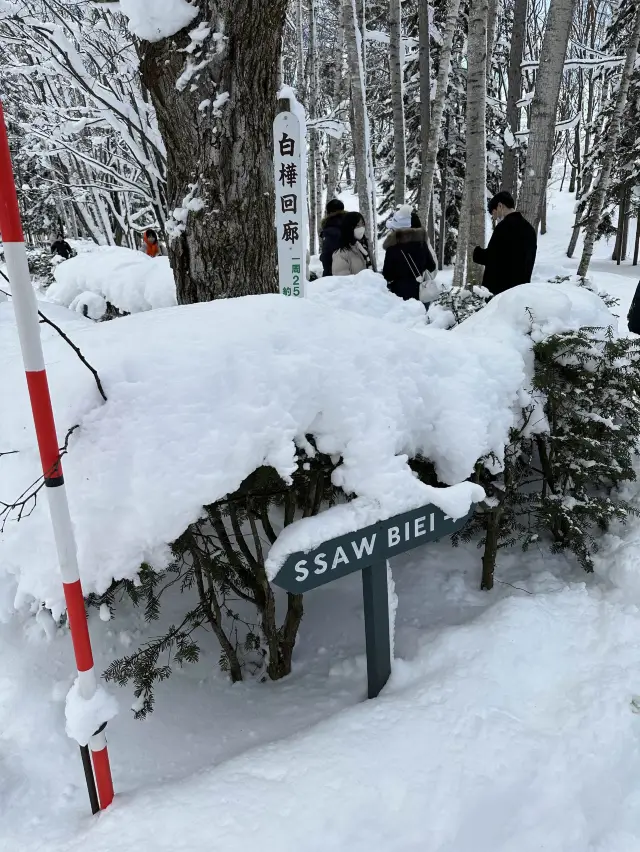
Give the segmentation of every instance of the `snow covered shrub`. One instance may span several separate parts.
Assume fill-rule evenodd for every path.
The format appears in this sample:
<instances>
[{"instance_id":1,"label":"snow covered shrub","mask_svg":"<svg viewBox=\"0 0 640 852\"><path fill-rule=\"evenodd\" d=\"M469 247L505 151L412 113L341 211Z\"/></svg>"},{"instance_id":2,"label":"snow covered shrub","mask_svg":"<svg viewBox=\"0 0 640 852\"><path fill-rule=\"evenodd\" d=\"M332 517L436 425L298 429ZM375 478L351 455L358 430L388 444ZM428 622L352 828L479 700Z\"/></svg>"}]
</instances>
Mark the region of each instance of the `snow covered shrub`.
<instances>
[{"instance_id":1,"label":"snow covered shrub","mask_svg":"<svg viewBox=\"0 0 640 852\"><path fill-rule=\"evenodd\" d=\"M613 519L623 521L636 510L616 493L620 483L636 479L633 463L640 435L640 342L615 336L611 330L584 328L577 331L553 335L535 344L535 371L533 381L533 401L523 412L521 428L512 431L510 444L506 449L503 470L496 476L494 458L478 466L477 478L487 492L487 500L460 536L466 541L481 533L480 546L484 546L482 588L492 589L497 550L519 544L526 550L532 543L547 540L553 552L570 551L586 571L593 571L593 555L599 549L597 534L605 530Z\"/></svg>"},{"instance_id":2,"label":"snow covered shrub","mask_svg":"<svg viewBox=\"0 0 640 852\"><path fill-rule=\"evenodd\" d=\"M453 287L449 290L444 292L435 302L431 303L428 313L428 323L440 328L450 328L461 323L470 316L483 308L491 297L489 291L482 287L474 287L470 289L463 287Z\"/></svg>"}]
</instances>

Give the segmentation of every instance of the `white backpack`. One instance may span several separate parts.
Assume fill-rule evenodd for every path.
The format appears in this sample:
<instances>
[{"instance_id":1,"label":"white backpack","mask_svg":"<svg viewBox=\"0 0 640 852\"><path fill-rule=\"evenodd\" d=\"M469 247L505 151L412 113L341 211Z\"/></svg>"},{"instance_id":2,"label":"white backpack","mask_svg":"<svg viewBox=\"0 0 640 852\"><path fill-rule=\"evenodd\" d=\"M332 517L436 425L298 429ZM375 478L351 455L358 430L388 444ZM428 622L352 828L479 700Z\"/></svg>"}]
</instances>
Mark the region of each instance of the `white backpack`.
<instances>
[{"instance_id":1,"label":"white backpack","mask_svg":"<svg viewBox=\"0 0 640 852\"><path fill-rule=\"evenodd\" d=\"M408 266L419 285L419 299L424 304L428 304L432 302L440 296L443 289L436 279L437 271L433 274L426 270L421 274L412 259L402 251L403 256Z\"/></svg>"}]
</instances>

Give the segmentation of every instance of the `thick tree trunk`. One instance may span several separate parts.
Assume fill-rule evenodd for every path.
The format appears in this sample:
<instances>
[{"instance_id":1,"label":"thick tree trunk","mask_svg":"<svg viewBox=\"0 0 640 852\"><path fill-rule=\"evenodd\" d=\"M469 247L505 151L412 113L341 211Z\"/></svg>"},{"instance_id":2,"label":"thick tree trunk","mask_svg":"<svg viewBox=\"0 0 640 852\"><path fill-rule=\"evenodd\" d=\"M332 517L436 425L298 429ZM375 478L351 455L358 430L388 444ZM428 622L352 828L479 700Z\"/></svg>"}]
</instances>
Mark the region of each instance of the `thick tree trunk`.
<instances>
[{"instance_id":1,"label":"thick tree trunk","mask_svg":"<svg viewBox=\"0 0 640 852\"><path fill-rule=\"evenodd\" d=\"M635 9L633 28L628 45L625 64L616 96L615 105L607 133L607 143L603 150L603 156L596 185L591 196L589 212L586 225L583 251L578 270L579 276L586 276L593 252L598 227L609 188L613 162L621 130L622 117L627 101L628 91L638 52L638 43L640 39L640 2Z\"/></svg>"},{"instance_id":2,"label":"thick tree trunk","mask_svg":"<svg viewBox=\"0 0 640 852\"><path fill-rule=\"evenodd\" d=\"M390 0L389 10L390 32L390 49L389 53L391 96L393 119L394 143L394 203L399 206L405 203L406 185L406 156L405 133L404 98L404 61L404 47L402 41L402 13L401 0Z\"/></svg>"},{"instance_id":3,"label":"thick tree trunk","mask_svg":"<svg viewBox=\"0 0 640 852\"><path fill-rule=\"evenodd\" d=\"M483 269L472 261L473 247L485 245L486 202L486 142L486 84L488 0L471 0L469 16L469 29L467 59L467 124L466 183L468 199L468 213L469 217L467 251L467 279L469 284L480 284Z\"/></svg>"},{"instance_id":4,"label":"thick tree trunk","mask_svg":"<svg viewBox=\"0 0 640 852\"><path fill-rule=\"evenodd\" d=\"M352 105L352 135L354 147L354 154L360 211L364 218L368 237L374 250L376 241L375 188L373 179L368 120L361 49L361 36L356 15L355 0L342 0ZM375 269L375 251L372 250L372 259Z\"/></svg>"},{"instance_id":5,"label":"thick tree trunk","mask_svg":"<svg viewBox=\"0 0 640 852\"><path fill-rule=\"evenodd\" d=\"M423 169L421 191L423 197L431 198L439 144L440 133L450 73L452 48L460 6L460 0L448 0L445 30L440 54L435 97L432 107L429 140L426 156L423 162Z\"/></svg>"},{"instance_id":6,"label":"thick tree trunk","mask_svg":"<svg viewBox=\"0 0 640 852\"><path fill-rule=\"evenodd\" d=\"M551 0L547 23L540 55L530 122L527 159L519 206L523 215L537 230L540 220L543 199L551 166L555 141L555 128L557 109L566 53L576 0Z\"/></svg>"},{"instance_id":7,"label":"thick tree trunk","mask_svg":"<svg viewBox=\"0 0 640 852\"><path fill-rule=\"evenodd\" d=\"M514 141L519 128L519 109L516 105L520 99L522 90L522 79L521 64L522 60L526 25L528 0L515 0L514 7L514 16L508 68L508 87L506 113L507 125L510 130ZM501 189L509 192L517 199L519 162L518 149L514 143L513 147L505 146L503 164Z\"/></svg>"},{"instance_id":8,"label":"thick tree trunk","mask_svg":"<svg viewBox=\"0 0 640 852\"><path fill-rule=\"evenodd\" d=\"M422 222L427 223L432 201L432 190L425 185L425 181L428 175L425 167L430 136L431 114L431 74L429 18L429 5L428 0L419 0L418 8L419 32L419 57L420 121L421 130L420 141L420 150L422 169L418 203L418 211Z\"/></svg>"},{"instance_id":9,"label":"thick tree trunk","mask_svg":"<svg viewBox=\"0 0 640 852\"><path fill-rule=\"evenodd\" d=\"M210 26L210 34L192 55L183 51L191 42L187 29L156 43L139 43L141 75L151 94L167 153L169 206L175 211L168 227L170 260L175 276L179 303L189 303L277 290L274 217L272 125L276 109L276 79L287 0L256 4L253 0L199 0L200 13L188 30L201 23ZM207 109L198 109L205 98L214 98ZM224 40L214 39L214 34L223 32ZM184 72L191 68L190 80ZM192 69L206 62L197 72Z\"/></svg>"}]
</instances>

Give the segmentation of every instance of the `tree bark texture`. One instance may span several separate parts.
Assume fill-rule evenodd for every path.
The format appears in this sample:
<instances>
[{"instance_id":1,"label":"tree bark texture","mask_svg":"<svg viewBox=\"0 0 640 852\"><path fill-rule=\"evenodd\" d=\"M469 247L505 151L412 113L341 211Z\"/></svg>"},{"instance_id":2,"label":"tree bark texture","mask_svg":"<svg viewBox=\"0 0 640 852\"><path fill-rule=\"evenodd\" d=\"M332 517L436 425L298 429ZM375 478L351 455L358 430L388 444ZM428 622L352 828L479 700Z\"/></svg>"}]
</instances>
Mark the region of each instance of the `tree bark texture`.
<instances>
[{"instance_id":1,"label":"tree bark texture","mask_svg":"<svg viewBox=\"0 0 640 852\"><path fill-rule=\"evenodd\" d=\"M471 0L469 15L469 29L467 59L466 160L466 180L469 218L467 252L467 279L469 284L480 284L482 277L482 268L473 262L472 257L474 246L485 246L486 202L486 159L487 153L486 122L486 84L488 0Z\"/></svg>"},{"instance_id":2,"label":"tree bark texture","mask_svg":"<svg viewBox=\"0 0 640 852\"><path fill-rule=\"evenodd\" d=\"M315 129L309 129L309 163L308 167L310 240L309 244L311 254L316 254L318 250L318 236L321 217L318 216L318 209L322 207L321 168L319 181L318 177L320 152L320 133ZM316 0L309 0L309 20L310 42L309 58L310 82L310 104L309 113L312 119L318 119L318 87L317 64L317 15Z\"/></svg>"},{"instance_id":3,"label":"tree bark texture","mask_svg":"<svg viewBox=\"0 0 640 852\"><path fill-rule=\"evenodd\" d=\"M390 32L390 49L389 54L391 93L394 139L394 200L397 207L405 203L406 187L406 155L404 101L404 46L402 40L402 11L401 0L390 0L389 10Z\"/></svg>"},{"instance_id":4,"label":"tree bark texture","mask_svg":"<svg viewBox=\"0 0 640 852\"><path fill-rule=\"evenodd\" d=\"M343 15L338 13L337 34L333 63L333 88L332 97L334 110L338 109L342 98L343 84L343 60L344 38L344 20ZM338 187L340 168L340 162L343 143L342 138L329 137L327 167L327 198L332 199L336 194Z\"/></svg>"},{"instance_id":5,"label":"tree bark texture","mask_svg":"<svg viewBox=\"0 0 640 852\"><path fill-rule=\"evenodd\" d=\"M429 5L428 0L419 0L418 9L419 33L419 75L420 97L420 141L421 163L425 166L430 136L431 114L431 72L429 17ZM423 167L421 175L421 182L419 192L418 212L422 222L427 223L432 201L432 191L425 186L427 171Z\"/></svg>"},{"instance_id":6,"label":"tree bark texture","mask_svg":"<svg viewBox=\"0 0 640 852\"><path fill-rule=\"evenodd\" d=\"M432 107L429 140L426 156L423 160L421 190L424 197L431 198L443 115L451 67L451 61L452 49L460 7L460 0L448 0L445 30L440 54L435 97Z\"/></svg>"},{"instance_id":7,"label":"tree bark texture","mask_svg":"<svg viewBox=\"0 0 640 852\"><path fill-rule=\"evenodd\" d=\"M579 276L586 276L593 252L598 227L609 188L613 163L621 131L622 116L626 105L630 83L638 53L638 45L640 38L640 3L637 3L635 11L633 26L626 53L625 63L616 95L615 105L607 132L607 143L604 147L600 171L590 199L589 213L587 218L583 251L578 270Z\"/></svg>"},{"instance_id":8,"label":"tree bark texture","mask_svg":"<svg viewBox=\"0 0 640 852\"><path fill-rule=\"evenodd\" d=\"M557 110L567 48L576 0L551 0L546 27L539 59L539 65L536 77L535 94L532 102L528 149L520 203L520 210L525 218L537 229L540 221L542 205L551 166L555 141L555 129Z\"/></svg>"},{"instance_id":9,"label":"tree bark texture","mask_svg":"<svg viewBox=\"0 0 640 852\"><path fill-rule=\"evenodd\" d=\"M152 97L167 154L169 204L175 215L167 228L170 260L176 280L178 302L182 304L277 290L274 214L272 125L276 110L276 81L287 0L275 0L258 4L250 0L199 0L199 15L187 29L156 43L141 42L139 46L141 75ZM203 22L211 28L206 40L190 54L183 52L190 43L188 32ZM199 108L205 98L215 98L207 108Z\"/></svg>"},{"instance_id":10,"label":"tree bark texture","mask_svg":"<svg viewBox=\"0 0 640 852\"><path fill-rule=\"evenodd\" d=\"M356 171L356 176L360 211L365 221L367 235L373 247L377 238L374 193L375 195L371 165L371 154L369 140L368 118L365 92L361 37L356 14L355 0L342 0L349 76L352 104L352 133ZM372 260L375 269L375 252L372 250Z\"/></svg>"},{"instance_id":11,"label":"tree bark texture","mask_svg":"<svg viewBox=\"0 0 640 852\"><path fill-rule=\"evenodd\" d=\"M519 127L519 109L516 105L520 99L522 90L522 81L521 64L522 60L526 25L528 0L515 0L513 25L510 50L508 72L508 87L506 113L507 125L515 140ZM517 199L519 162L518 150L517 146L509 147L505 145L504 153L501 189L510 192Z\"/></svg>"},{"instance_id":12,"label":"tree bark texture","mask_svg":"<svg viewBox=\"0 0 640 852\"><path fill-rule=\"evenodd\" d=\"M486 66L487 92L491 92L492 74L493 65L492 60L495 44L495 39L498 20L498 12L499 0L489 0L487 16L487 45Z\"/></svg>"}]
</instances>

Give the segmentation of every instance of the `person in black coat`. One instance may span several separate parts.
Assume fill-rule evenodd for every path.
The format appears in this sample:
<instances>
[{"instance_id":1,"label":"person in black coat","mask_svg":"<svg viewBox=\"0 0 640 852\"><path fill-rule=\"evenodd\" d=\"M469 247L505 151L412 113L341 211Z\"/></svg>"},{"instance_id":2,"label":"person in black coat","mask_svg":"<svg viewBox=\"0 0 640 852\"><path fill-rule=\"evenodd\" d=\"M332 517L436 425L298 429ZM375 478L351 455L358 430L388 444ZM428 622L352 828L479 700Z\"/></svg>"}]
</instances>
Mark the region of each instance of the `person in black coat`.
<instances>
[{"instance_id":1,"label":"person in black coat","mask_svg":"<svg viewBox=\"0 0 640 852\"><path fill-rule=\"evenodd\" d=\"M436 269L436 263L429 249L425 230L422 226L419 218L409 205L402 205L386 224L390 232L385 239L383 245L385 256L382 274L387 281L388 289L403 300L419 299L419 284L416 274L422 275L426 269L432 274Z\"/></svg>"},{"instance_id":2,"label":"person in black coat","mask_svg":"<svg viewBox=\"0 0 640 852\"><path fill-rule=\"evenodd\" d=\"M636 289L630 309L627 316L629 331L635 334L640 334L640 282L639 282Z\"/></svg>"},{"instance_id":3,"label":"person in black coat","mask_svg":"<svg viewBox=\"0 0 640 852\"><path fill-rule=\"evenodd\" d=\"M495 296L511 288L531 281L537 250L537 234L531 224L516 210L513 197L507 192L500 192L490 200L488 208L493 220L497 223L487 248L475 247L473 255L474 262L485 267L482 285Z\"/></svg>"},{"instance_id":4,"label":"person in black coat","mask_svg":"<svg viewBox=\"0 0 640 852\"><path fill-rule=\"evenodd\" d=\"M343 202L338 199L332 199L327 203L325 217L322 221L320 234L322 242L322 247L320 257L323 267L323 276L332 276L332 269L333 255L341 246L341 239L342 225L345 214L345 210Z\"/></svg>"},{"instance_id":5,"label":"person in black coat","mask_svg":"<svg viewBox=\"0 0 640 852\"><path fill-rule=\"evenodd\" d=\"M55 241L51 244L51 254L59 256L66 260L72 256L73 251L69 243L65 241L62 234L58 234Z\"/></svg>"}]
</instances>

